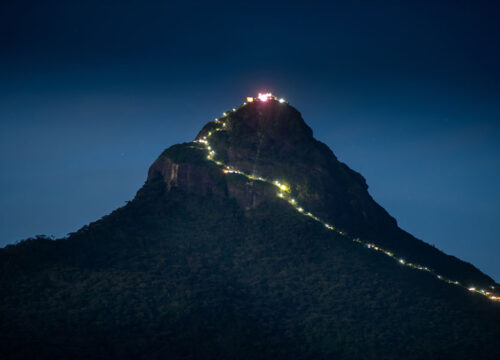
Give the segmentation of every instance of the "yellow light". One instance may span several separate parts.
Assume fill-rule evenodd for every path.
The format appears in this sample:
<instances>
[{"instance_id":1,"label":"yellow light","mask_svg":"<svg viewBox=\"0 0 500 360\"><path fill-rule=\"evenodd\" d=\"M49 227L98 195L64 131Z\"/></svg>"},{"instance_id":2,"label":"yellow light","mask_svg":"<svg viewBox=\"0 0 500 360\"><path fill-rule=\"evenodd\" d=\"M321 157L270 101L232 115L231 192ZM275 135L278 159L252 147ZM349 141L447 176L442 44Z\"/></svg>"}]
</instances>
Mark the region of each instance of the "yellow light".
<instances>
[{"instance_id":1,"label":"yellow light","mask_svg":"<svg viewBox=\"0 0 500 360\"><path fill-rule=\"evenodd\" d=\"M248 103L252 103L254 100L254 98L252 97L248 97L246 98Z\"/></svg>"},{"instance_id":2,"label":"yellow light","mask_svg":"<svg viewBox=\"0 0 500 360\"><path fill-rule=\"evenodd\" d=\"M281 185L279 186L281 190L289 192L287 191L289 191L289 187L285 185Z\"/></svg>"}]
</instances>

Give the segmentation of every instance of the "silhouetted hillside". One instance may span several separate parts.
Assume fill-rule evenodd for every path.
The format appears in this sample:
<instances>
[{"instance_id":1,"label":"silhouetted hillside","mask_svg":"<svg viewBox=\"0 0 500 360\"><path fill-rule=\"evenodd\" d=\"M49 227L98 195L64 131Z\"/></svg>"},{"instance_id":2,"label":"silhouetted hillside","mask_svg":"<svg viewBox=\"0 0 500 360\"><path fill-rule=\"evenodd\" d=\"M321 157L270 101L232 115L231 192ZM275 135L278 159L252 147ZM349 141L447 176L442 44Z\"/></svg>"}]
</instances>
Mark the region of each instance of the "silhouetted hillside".
<instances>
[{"instance_id":1,"label":"silhouetted hillside","mask_svg":"<svg viewBox=\"0 0 500 360\"><path fill-rule=\"evenodd\" d=\"M63 239L34 238L0 250L0 358L5 359L110 359L500 359L500 309L493 280L471 265L443 253L399 229L395 220L369 196L365 179L338 160L329 148L313 138L312 131L294 108L269 96L265 101L255 100L204 126L194 142L171 146L152 164L145 184L130 203Z\"/></svg>"}]
</instances>

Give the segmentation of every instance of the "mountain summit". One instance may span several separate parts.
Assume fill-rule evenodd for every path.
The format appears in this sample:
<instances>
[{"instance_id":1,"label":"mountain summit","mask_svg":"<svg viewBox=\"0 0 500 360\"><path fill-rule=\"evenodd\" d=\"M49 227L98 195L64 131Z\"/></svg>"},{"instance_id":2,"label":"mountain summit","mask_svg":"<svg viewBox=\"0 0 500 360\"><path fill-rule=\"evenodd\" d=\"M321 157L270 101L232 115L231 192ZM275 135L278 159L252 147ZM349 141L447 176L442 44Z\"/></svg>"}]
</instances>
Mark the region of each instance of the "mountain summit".
<instances>
[{"instance_id":1,"label":"mountain summit","mask_svg":"<svg viewBox=\"0 0 500 360\"><path fill-rule=\"evenodd\" d=\"M395 219L373 200L369 193L365 179L339 160L326 145L314 139L312 130L304 121L298 111L283 100L279 100L271 94L260 94L238 108L225 112L222 117L204 126L193 143L177 145L167 150L154 162L149 171L148 182L159 176L165 183L168 190L177 187L189 192L205 195L211 193L233 198L246 210L256 207L271 196L278 195L304 214L316 219L322 219L322 224L329 225L342 235L396 251L404 262L425 264L448 278L462 281L465 286L490 288L495 285L493 280L472 266L445 254L408 234L399 228ZM264 192L265 184L281 184L286 191L269 187ZM206 166L206 160L210 161L217 166ZM245 183L232 180L239 179Z\"/></svg>"},{"instance_id":2,"label":"mountain summit","mask_svg":"<svg viewBox=\"0 0 500 360\"><path fill-rule=\"evenodd\" d=\"M0 250L0 355L4 358L86 358L259 359L316 359L327 358L350 359L499 359L500 350L495 341L500 335L500 299L494 281L470 264L449 256L398 228L397 221L370 197L365 179L336 158L330 148L313 138L313 132L294 107L270 94L260 94L205 125L193 141L168 148L151 164L146 182L129 204L61 240L38 237Z\"/></svg>"}]
</instances>

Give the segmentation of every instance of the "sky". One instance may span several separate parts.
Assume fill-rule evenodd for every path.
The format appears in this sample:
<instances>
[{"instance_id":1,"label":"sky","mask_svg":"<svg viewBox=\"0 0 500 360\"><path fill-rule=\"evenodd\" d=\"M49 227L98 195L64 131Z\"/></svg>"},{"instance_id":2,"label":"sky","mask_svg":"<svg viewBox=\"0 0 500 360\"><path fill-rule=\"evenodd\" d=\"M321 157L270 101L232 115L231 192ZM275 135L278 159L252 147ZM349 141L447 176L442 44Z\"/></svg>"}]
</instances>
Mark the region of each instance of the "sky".
<instances>
[{"instance_id":1,"label":"sky","mask_svg":"<svg viewBox=\"0 0 500 360\"><path fill-rule=\"evenodd\" d=\"M500 3L493 1L258 1L45 1L3 0L0 4L0 247L37 234L64 236L131 200L146 178L148 166L169 145L192 140L204 124L258 92L271 91L298 109L317 137L331 148L338 158L366 177L371 195L398 220L400 226L417 237L470 263L500 282L500 41Z\"/></svg>"}]
</instances>

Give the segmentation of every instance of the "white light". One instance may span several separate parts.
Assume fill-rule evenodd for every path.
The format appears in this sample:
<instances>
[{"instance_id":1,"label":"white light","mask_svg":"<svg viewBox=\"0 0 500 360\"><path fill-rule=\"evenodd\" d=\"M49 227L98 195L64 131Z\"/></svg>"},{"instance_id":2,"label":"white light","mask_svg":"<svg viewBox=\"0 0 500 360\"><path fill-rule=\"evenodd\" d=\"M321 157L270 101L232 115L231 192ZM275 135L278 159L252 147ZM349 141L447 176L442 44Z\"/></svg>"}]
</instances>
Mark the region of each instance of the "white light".
<instances>
[{"instance_id":1,"label":"white light","mask_svg":"<svg viewBox=\"0 0 500 360\"><path fill-rule=\"evenodd\" d=\"M280 103L284 103L286 101L282 98L280 99L279 100Z\"/></svg>"},{"instance_id":2,"label":"white light","mask_svg":"<svg viewBox=\"0 0 500 360\"><path fill-rule=\"evenodd\" d=\"M270 93L264 93L266 94L259 93L258 96L259 100L265 102L269 100L269 99L273 97L274 96Z\"/></svg>"}]
</instances>

